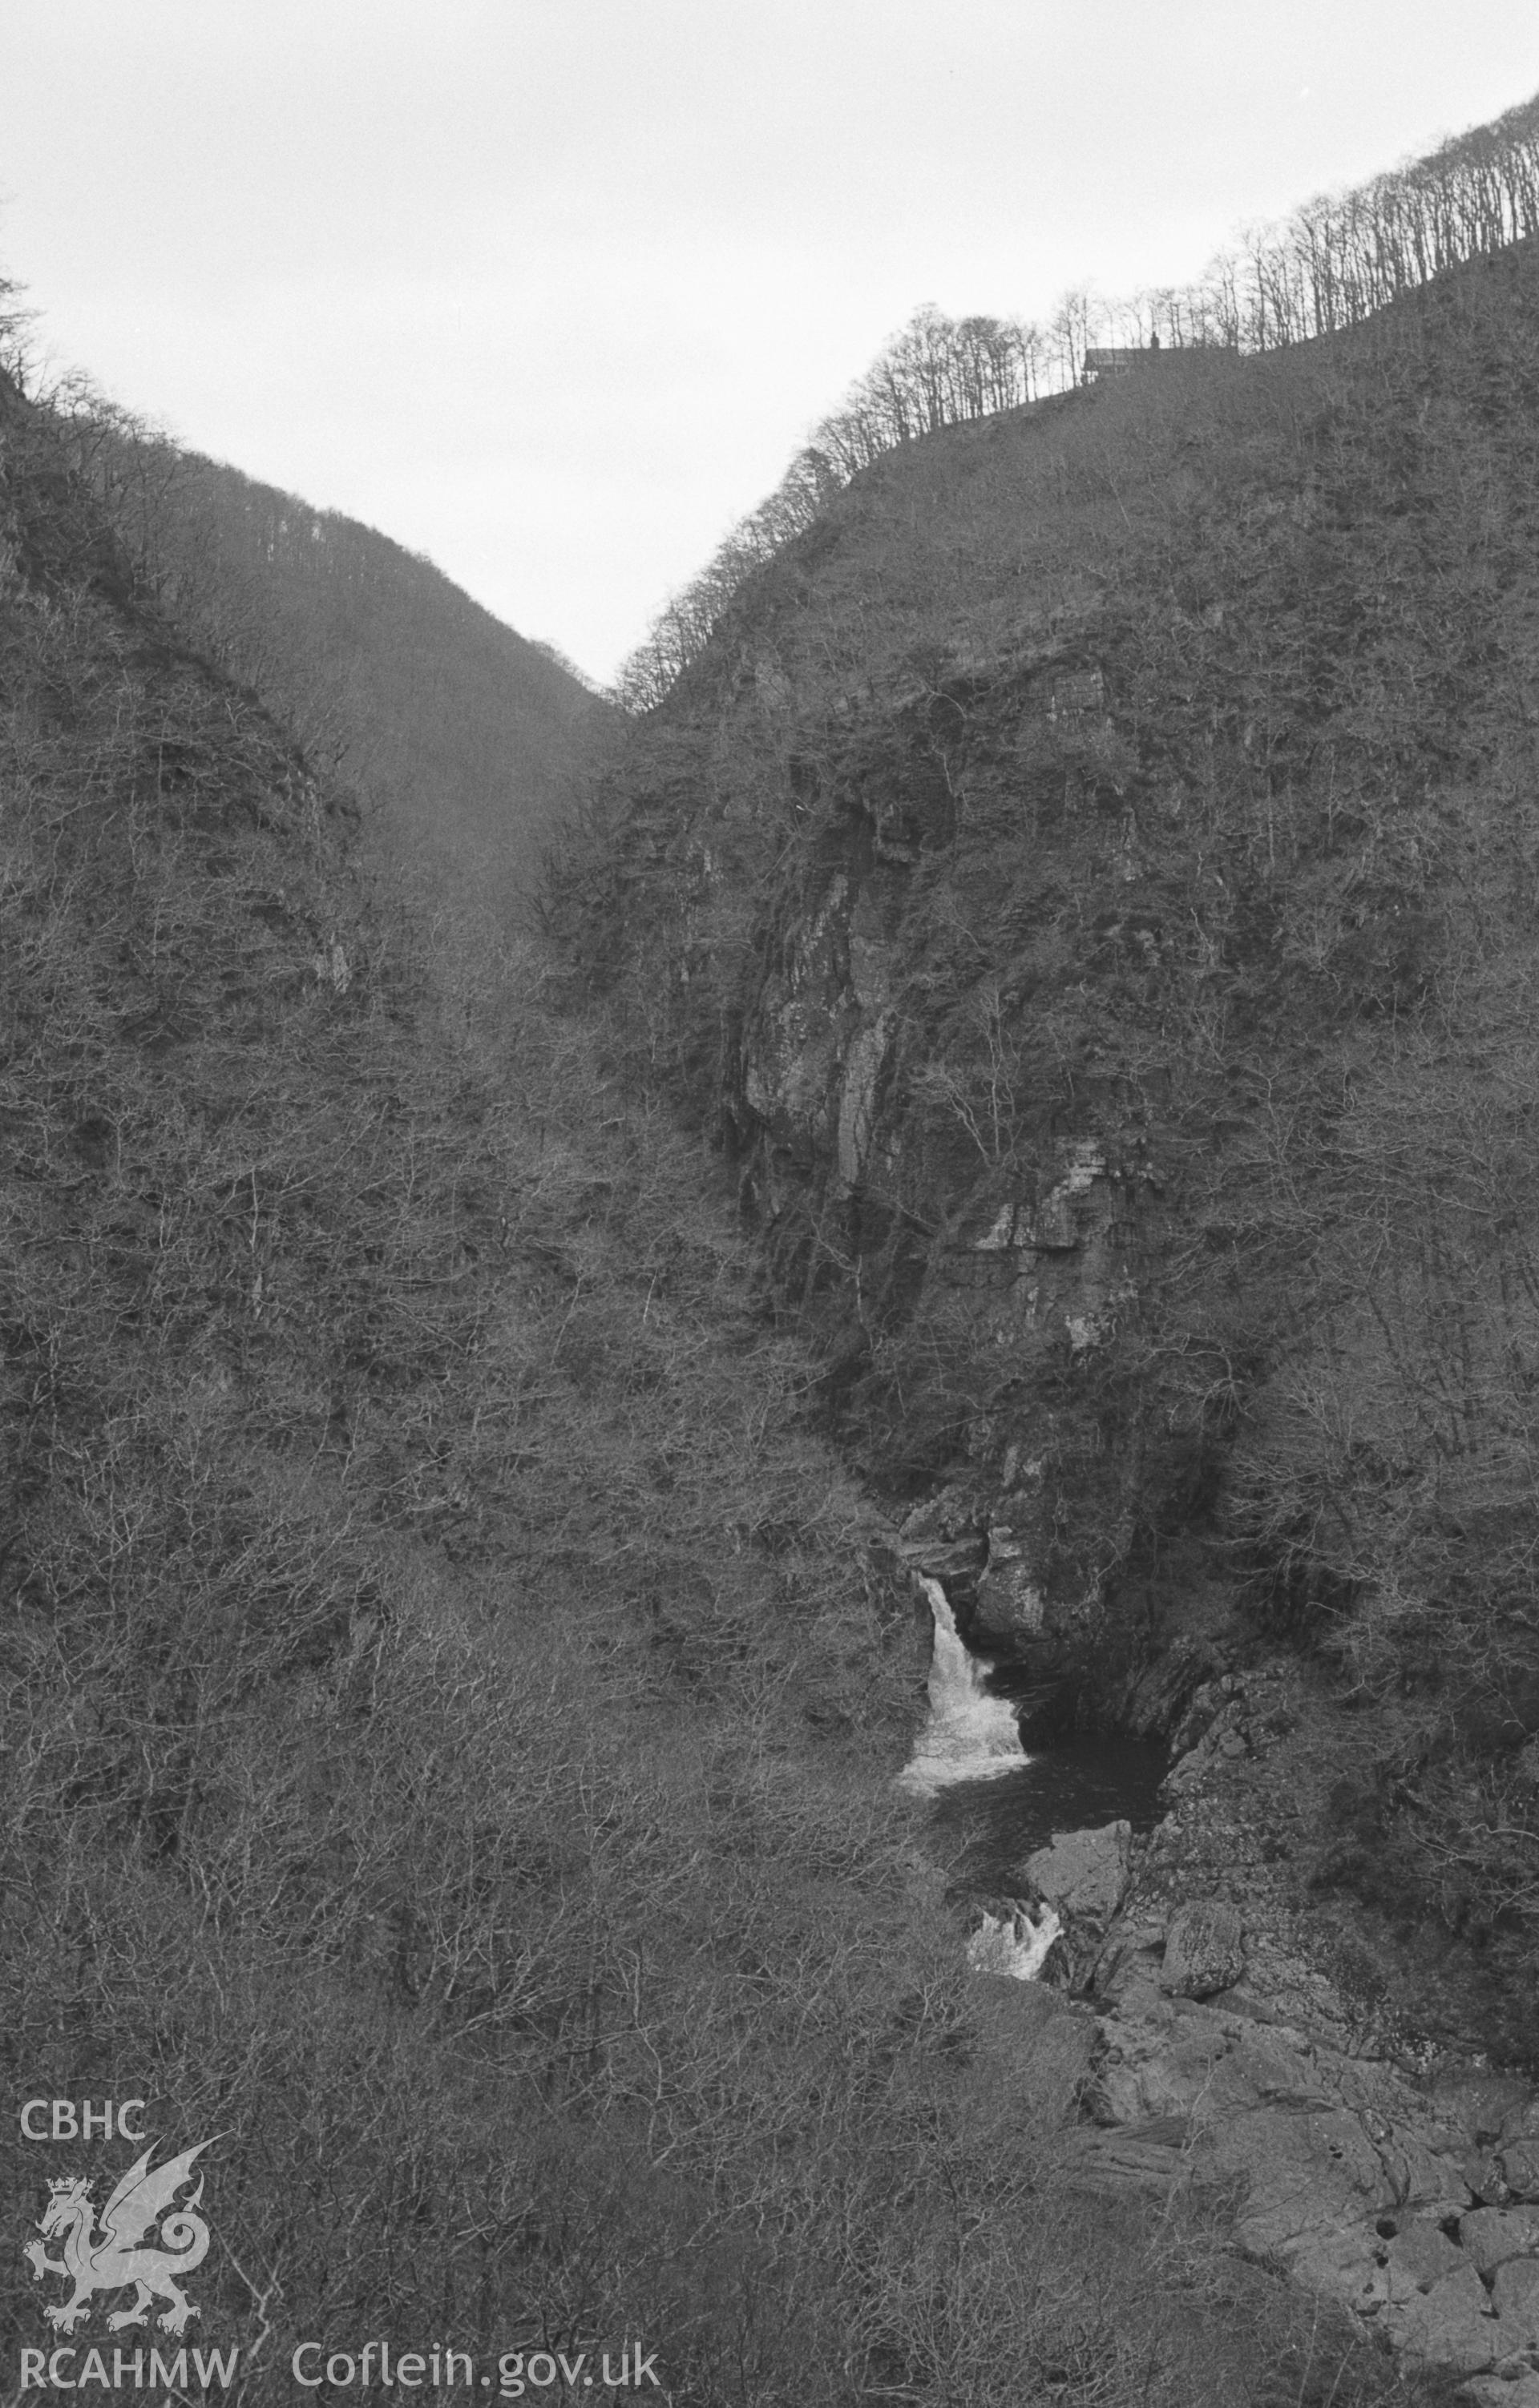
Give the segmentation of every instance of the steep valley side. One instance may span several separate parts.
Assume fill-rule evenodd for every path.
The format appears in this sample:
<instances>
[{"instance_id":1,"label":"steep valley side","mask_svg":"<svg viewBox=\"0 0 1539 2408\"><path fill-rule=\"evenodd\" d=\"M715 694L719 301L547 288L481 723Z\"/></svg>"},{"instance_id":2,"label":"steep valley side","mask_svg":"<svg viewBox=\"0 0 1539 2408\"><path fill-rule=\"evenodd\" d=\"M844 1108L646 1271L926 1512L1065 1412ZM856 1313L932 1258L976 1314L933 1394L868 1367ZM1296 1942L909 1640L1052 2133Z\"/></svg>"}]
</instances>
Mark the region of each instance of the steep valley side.
<instances>
[{"instance_id":1,"label":"steep valley side","mask_svg":"<svg viewBox=\"0 0 1539 2408\"><path fill-rule=\"evenodd\" d=\"M198 2310L263 2386L299 2335L440 2331L480 2352L638 2332L699 2408L849 2401L1442 2402L1450 2366L1532 2391L1539 2172L1524 2081L1436 2086L1427 1934L1443 1933L1444 2042L1530 2048L1532 1699L1528 1593L1532 813L1529 651L1534 370L1529 263L1518 254L1345 345L1251 366L1209 361L923 443L870 471L762 576L568 840L550 915L597 1001L563 1017L550 964L468 911L448 934L362 877L353 809L281 722L148 596L45 412L0 412L3 1430L12 1515L0 1569L8 1708L7 2042L18 2094L152 2095L156 2128L216 2133L220 2243ZM921 1601L987 1653L1038 1746L1067 1732L1158 1734L1180 1758L1158 1827L1022 1877L1066 1886L1057 1984L969 1971L966 1930L896 1780L920 1716ZM7 2341L39 2333L39 2295L13 2249L0 2288ZM956 1648L952 1686L1016 1763L1013 1722ZM11 2122L0 2156L19 2199L38 2175ZM1329 2312L1278 2278L1302 2255ZM719 1141L713 1179L673 1108Z\"/></svg>"},{"instance_id":2,"label":"steep valley side","mask_svg":"<svg viewBox=\"0 0 1539 2408\"><path fill-rule=\"evenodd\" d=\"M1539 839L1539 263L1521 246L1432 284L1366 328L1265 358L1192 360L908 445L868 470L740 594L709 651L633 733L628 758L554 876L552 916L588 989L610 996L614 1047L632 1080L679 1100L731 1163L778 1310L818 1342L830 1422L891 1514L904 1568L944 1582L966 1636L1009 1665L1031 1739L1097 1726L1171 1736L1202 1686L1228 1676L1288 1689L1284 1750L1302 1816L1287 1842L1298 1903L1348 1900L1362 1987L1462 2041L1525 2059L1538 2051L1539 1628L1534 1393L1539 1366L1534 935Z\"/></svg>"},{"instance_id":3,"label":"steep valley side","mask_svg":"<svg viewBox=\"0 0 1539 2408\"><path fill-rule=\"evenodd\" d=\"M761 1311L747 1242L689 1142L604 1070L601 1031L553 1010L548 967L468 913L443 938L364 870L354 807L280 721L153 604L79 475L65 428L0 384L0 1671L7 1701L3 2050L13 2100L139 2100L158 2149L200 2144L212 2244L193 2283L194 2333L254 2398L291 2377L295 2347L441 2342L485 2370L525 2351L647 2350L672 2396L710 2408L914 2400L1012 2408L1042 2387L1121 2408L1417 2399L1363 2339L1234 2254L1207 2212L1086 2182L1066 2136L1085 2067L1081 2016L1049 2045L1030 2026L1056 1993L970 1976L958 1920L914 1846L914 1809L893 1786L918 1705L917 1634L897 1555L811 1413L816 1363ZM0 2264L0 2341L27 2389L40 2386L66 2308L47 2241L55 2166L106 2198L137 2142L41 2150L12 2113L0 2122L0 2175L33 2237ZM94 2384L89 2327L59 2372Z\"/></svg>"}]
</instances>

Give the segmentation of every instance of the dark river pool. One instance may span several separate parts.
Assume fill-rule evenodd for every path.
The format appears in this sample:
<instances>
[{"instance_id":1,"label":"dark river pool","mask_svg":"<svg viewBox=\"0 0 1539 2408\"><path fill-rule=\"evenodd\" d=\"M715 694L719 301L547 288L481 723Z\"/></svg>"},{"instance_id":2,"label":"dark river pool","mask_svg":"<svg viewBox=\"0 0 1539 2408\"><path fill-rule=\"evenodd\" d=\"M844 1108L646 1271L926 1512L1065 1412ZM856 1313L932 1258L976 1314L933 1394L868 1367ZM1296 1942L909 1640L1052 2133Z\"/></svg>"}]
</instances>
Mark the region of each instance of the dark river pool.
<instances>
[{"instance_id":1,"label":"dark river pool","mask_svg":"<svg viewBox=\"0 0 1539 2408\"><path fill-rule=\"evenodd\" d=\"M951 1866L955 1880L971 1889L1010 1889L1012 1870L1056 1834L1126 1818L1137 1832L1151 1829L1166 1810L1158 1789L1170 1763L1163 1745L1113 1737L1087 1736L1070 1740L1039 1754L1016 1770L986 1779L954 1783L934 1796L930 1828L934 1852Z\"/></svg>"}]
</instances>

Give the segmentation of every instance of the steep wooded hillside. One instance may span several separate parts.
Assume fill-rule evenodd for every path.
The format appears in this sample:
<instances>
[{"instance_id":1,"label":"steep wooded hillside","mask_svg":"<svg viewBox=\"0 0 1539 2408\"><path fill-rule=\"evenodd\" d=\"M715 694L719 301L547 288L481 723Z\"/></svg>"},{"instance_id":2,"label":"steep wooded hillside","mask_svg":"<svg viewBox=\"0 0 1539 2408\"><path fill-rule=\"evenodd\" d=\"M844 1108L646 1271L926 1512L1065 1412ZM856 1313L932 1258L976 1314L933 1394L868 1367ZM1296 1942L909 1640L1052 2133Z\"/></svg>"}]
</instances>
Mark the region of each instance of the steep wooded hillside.
<instances>
[{"instance_id":1,"label":"steep wooded hillside","mask_svg":"<svg viewBox=\"0 0 1539 2408\"><path fill-rule=\"evenodd\" d=\"M221 2354L225 2377L166 2375L176 2395L268 2398L303 2342L348 2356L367 2341L470 2358L453 2393L515 2397L530 2355L631 2365L620 2396L655 2394L712 2408L912 2401L1014 2407L1036 2389L1117 2408L1416 2399L1356 2334L1228 2251L1204 2207L1087 2192L1070 2160L1091 2026L1057 1995L976 1981L892 1779L915 1722L918 1634L851 1480L808 1421L813 1365L755 1309L750 1255L689 1144L616 1089L589 1030L545 1009L539 966L457 937L449 966L359 878L352 809L279 722L153 607L72 463L71 435L0 384L0 1667L6 1707L1 2167L17 2243L0 2276L6 2360L59 2344L60 2264L37 2238L55 2178L93 2182L98 2208L138 2146L23 2138L17 2102L137 2098L159 2160L197 2143L210 2251L190 2280L193 2347ZM90 2383L103 2301L58 2372Z\"/></svg>"},{"instance_id":2,"label":"steep wooded hillside","mask_svg":"<svg viewBox=\"0 0 1539 2408\"><path fill-rule=\"evenodd\" d=\"M708 650L645 721L555 883L569 954L619 1005L631 1076L678 1096L729 1155L783 1307L818 1337L845 1441L1033 1701L1034 1727L1168 1719L1204 1669L1284 1644L1328 1667L1358 1721L1347 1772L1313 1803L1298 1878L1355 1888L1423 1964L1440 1932L1476 1951L1489 2037L1531 2052L1539 1910L1539 266L1529 243L1436 280L1366 326L1259 358L1177 357L1007 418L912 442L867 470L741 592Z\"/></svg>"},{"instance_id":3,"label":"steep wooded hillside","mask_svg":"<svg viewBox=\"0 0 1539 2408\"><path fill-rule=\"evenodd\" d=\"M504 625L432 565L372 528L249 479L234 467L148 439L119 416L86 408L76 416L77 454L161 605L210 658L280 710L316 757L354 785L376 809L381 833L410 862L411 878L471 891L505 917L520 909L578 777L591 768L612 713L557 653Z\"/></svg>"}]
</instances>

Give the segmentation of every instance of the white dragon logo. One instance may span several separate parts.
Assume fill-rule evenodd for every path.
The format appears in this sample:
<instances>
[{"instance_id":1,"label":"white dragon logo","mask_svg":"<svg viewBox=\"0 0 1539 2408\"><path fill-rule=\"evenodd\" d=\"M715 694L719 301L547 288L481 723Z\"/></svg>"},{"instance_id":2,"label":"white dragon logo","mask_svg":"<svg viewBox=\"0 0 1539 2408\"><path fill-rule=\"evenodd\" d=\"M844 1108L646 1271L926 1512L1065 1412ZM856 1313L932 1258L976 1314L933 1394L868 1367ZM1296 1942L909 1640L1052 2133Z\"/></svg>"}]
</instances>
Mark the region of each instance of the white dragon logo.
<instances>
[{"instance_id":1,"label":"white dragon logo","mask_svg":"<svg viewBox=\"0 0 1539 2408\"><path fill-rule=\"evenodd\" d=\"M73 2282L73 2293L61 2304L45 2306L47 2321L65 2334L90 2316L91 2294L136 2286L134 2304L107 2317L108 2330L146 2323L152 2298L170 2302L158 2321L163 2330L179 2335L197 2310L173 2280L202 2263L211 2243L209 2226L195 2212L204 2195L202 2176L191 2200L171 2214L165 2214L178 2190L190 2180L193 2161L209 2143L203 2143L151 2171L151 2145L120 2180L101 2213L102 2232L93 2238L96 2216L89 2182L74 2176L50 2183L50 2197L37 2228L45 2237L63 2233L63 2257L49 2258L41 2240L23 2245L36 2280L54 2272ZM161 2248L137 2246L158 2223Z\"/></svg>"}]
</instances>

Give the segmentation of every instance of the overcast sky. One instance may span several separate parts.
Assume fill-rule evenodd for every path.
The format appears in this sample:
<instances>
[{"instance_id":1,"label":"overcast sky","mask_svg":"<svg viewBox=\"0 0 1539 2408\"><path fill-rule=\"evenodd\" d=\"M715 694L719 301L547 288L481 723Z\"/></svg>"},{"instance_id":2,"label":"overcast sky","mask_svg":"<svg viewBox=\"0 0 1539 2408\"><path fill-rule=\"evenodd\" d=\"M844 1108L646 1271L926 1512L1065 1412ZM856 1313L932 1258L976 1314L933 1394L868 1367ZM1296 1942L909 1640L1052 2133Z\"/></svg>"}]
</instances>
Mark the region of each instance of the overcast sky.
<instances>
[{"instance_id":1,"label":"overcast sky","mask_svg":"<svg viewBox=\"0 0 1539 2408\"><path fill-rule=\"evenodd\" d=\"M0 268L28 287L47 350L194 446L422 549L496 613L606 680L660 603L774 481L808 430L915 307L1045 316L1065 285L1089 279L1108 294L1188 278L1237 227L1391 164L1539 89L1539 9L1532 0L0 0Z\"/></svg>"}]
</instances>

